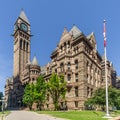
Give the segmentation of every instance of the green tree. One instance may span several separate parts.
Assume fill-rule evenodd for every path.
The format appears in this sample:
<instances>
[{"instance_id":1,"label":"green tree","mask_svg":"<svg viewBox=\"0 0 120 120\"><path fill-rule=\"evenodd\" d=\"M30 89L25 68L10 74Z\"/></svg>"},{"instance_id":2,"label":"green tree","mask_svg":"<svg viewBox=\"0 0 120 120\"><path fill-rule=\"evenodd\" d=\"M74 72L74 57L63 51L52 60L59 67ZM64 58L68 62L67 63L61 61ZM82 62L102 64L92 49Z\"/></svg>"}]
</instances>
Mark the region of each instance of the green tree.
<instances>
[{"instance_id":1,"label":"green tree","mask_svg":"<svg viewBox=\"0 0 120 120\"><path fill-rule=\"evenodd\" d=\"M97 105L102 106L100 107L104 110L105 109L106 101L105 88L101 88L97 89L94 93L93 96L86 101L85 102L85 106L89 107L87 106L93 106ZM120 90L117 89L112 87L109 87L108 90L108 101L109 99L108 103L109 101L109 106L113 107L116 106L118 108L120 108Z\"/></svg>"},{"instance_id":2,"label":"green tree","mask_svg":"<svg viewBox=\"0 0 120 120\"><path fill-rule=\"evenodd\" d=\"M39 76L35 85L35 90L34 95L35 101L37 104L38 109L41 110L42 110L42 107L45 100L46 94L46 83L43 77L44 76Z\"/></svg>"},{"instance_id":3,"label":"green tree","mask_svg":"<svg viewBox=\"0 0 120 120\"><path fill-rule=\"evenodd\" d=\"M29 107L30 111L32 108L32 106L34 102L34 84L27 84L24 91L23 102L25 104Z\"/></svg>"},{"instance_id":4,"label":"green tree","mask_svg":"<svg viewBox=\"0 0 120 120\"><path fill-rule=\"evenodd\" d=\"M0 91L0 100L2 99L3 95L2 91L1 93ZM0 112L1 110L2 104L1 100L0 103Z\"/></svg>"},{"instance_id":5,"label":"green tree","mask_svg":"<svg viewBox=\"0 0 120 120\"><path fill-rule=\"evenodd\" d=\"M102 106L103 109L106 103L105 98L105 89L104 88L100 88L96 90L94 94L93 99L95 103L96 104L100 106Z\"/></svg>"},{"instance_id":6,"label":"green tree","mask_svg":"<svg viewBox=\"0 0 120 120\"><path fill-rule=\"evenodd\" d=\"M62 76L59 76L56 74L54 72L50 78L49 82L48 83L48 91L50 94L53 101L54 107L55 110L59 110L59 101L61 98L61 100L65 99L66 89L66 82L64 80L64 76L60 75Z\"/></svg>"}]
</instances>

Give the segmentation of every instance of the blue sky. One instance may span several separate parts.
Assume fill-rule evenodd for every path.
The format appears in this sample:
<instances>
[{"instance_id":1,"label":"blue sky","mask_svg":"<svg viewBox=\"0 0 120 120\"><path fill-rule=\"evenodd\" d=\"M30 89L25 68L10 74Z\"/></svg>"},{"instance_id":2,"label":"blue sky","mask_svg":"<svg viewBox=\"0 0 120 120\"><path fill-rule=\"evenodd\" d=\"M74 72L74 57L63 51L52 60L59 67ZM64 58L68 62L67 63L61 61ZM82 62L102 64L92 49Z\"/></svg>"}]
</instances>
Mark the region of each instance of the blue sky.
<instances>
[{"instance_id":1,"label":"blue sky","mask_svg":"<svg viewBox=\"0 0 120 120\"><path fill-rule=\"evenodd\" d=\"M50 56L51 52L55 49L57 44L59 41L64 28L65 26L69 30L71 29L74 24L86 35L91 34L89 33L94 32L95 34L96 39L97 43L97 47L100 54L103 55L104 51L103 44L103 20L106 19L107 23L107 56L109 60L113 62L114 67L116 70L118 75L120 75L120 55L119 53L120 49L119 45L120 41L120 0L0 0L0 91L4 91L4 85L7 77L8 77L12 76L13 72L13 37L10 36L13 32L13 26L22 9L24 9L25 12L31 24L31 31L34 36L31 39L31 60L35 54L41 66L43 66L48 62L50 61Z\"/></svg>"}]
</instances>

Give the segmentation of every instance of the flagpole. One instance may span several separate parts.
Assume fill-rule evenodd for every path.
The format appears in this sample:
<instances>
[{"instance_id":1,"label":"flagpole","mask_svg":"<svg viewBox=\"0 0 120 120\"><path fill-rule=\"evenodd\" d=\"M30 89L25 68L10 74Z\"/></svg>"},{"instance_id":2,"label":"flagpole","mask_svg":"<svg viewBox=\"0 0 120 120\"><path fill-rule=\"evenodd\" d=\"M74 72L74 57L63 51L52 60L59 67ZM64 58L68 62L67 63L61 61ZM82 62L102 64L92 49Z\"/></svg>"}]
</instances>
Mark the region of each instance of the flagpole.
<instances>
[{"instance_id":1,"label":"flagpole","mask_svg":"<svg viewBox=\"0 0 120 120\"><path fill-rule=\"evenodd\" d=\"M103 21L104 26L104 30L103 34L104 38L104 47L105 61L105 74L106 88L106 116L104 117L108 118L111 118L109 112L108 99L108 86L107 73L107 59L106 55L107 57L106 52L106 20Z\"/></svg>"}]
</instances>

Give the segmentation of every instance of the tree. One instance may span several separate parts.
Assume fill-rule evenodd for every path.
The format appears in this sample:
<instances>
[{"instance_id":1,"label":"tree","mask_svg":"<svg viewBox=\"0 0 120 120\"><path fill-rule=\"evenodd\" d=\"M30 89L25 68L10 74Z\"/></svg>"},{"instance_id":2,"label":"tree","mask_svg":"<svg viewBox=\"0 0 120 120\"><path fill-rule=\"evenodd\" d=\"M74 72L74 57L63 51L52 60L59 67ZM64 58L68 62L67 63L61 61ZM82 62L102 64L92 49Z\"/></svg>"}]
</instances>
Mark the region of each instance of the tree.
<instances>
[{"instance_id":1,"label":"tree","mask_svg":"<svg viewBox=\"0 0 120 120\"><path fill-rule=\"evenodd\" d=\"M62 101L65 97L66 91L66 82L64 80L64 76L60 75L62 76L59 76L56 74L54 72L50 78L49 82L48 83L48 91L50 94L53 101L54 107L55 110L59 110L59 102L60 98Z\"/></svg>"},{"instance_id":2,"label":"tree","mask_svg":"<svg viewBox=\"0 0 120 120\"><path fill-rule=\"evenodd\" d=\"M105 94L105 88L100 88L96 90L93 97L95 104L99 105L100 106L104 109L104 107L106 103L105 97L106 99Z\"/></svg>"},{"instance_id":3,"label":"tree","mask_svg":"<svg viewBox=\"0 0 120 120\"><path fill-rule=\"evenodd\" d=\"M34 84L27 84L24 91L23 102L25 104L29 107L30 111L32 109L32 105L34 102Z\"/></svg>"},{"instance_id":4,"label":"tree","mask_svg":"<svg viewBox=\"0 0 120 120\"><path fill-rule=\"evenodd\" d=\"M42 107L45 100L46 94L46 84L44 79L43 76L39 76L35 85L35 90L34 95L35 101L37 104L39 110L42 110Z\"/></svg>"},{"instance_id":5,"label":"tree","mask_svg":"<svg viewBox=\"0 0 120 120\"><path fill-rule=\"evenodd\" d=\"M0 100L2 99L3 95L2 91L1 93L0 91ZM2 104L1 100L0 103L0 112L1 110Z\"/></svg>"},{"instance_id":6,"label":"tree","mask_svg":"<svg viewBox=\"0 0 120 120\"><path fill-rule=\"evenodd\" d=\"M90 110L94 109L95 101L93 98L88 98L86 102L85 100L85 104L84 102L86 109Z\"/></svg>"},{"instance_id":7,"label":"tree","mask_svg":"<svg viewBox=\"0 0 120 120\"><path fill-rule=\"evenodd\" d=\"M93 106L97 105L102 106L100 107L104 110L105 109L106 101L105 88L101 88L97 89L91 98L90 98L86 101L85 102L85 106L89 107L87 106ZM109 101L109 106L113 107L116 106L118 108L120 108L120 90L117 89L112 87L109 87L108 90L108 101L109 99L108 103Z\"/></svg>"}]
</instances>

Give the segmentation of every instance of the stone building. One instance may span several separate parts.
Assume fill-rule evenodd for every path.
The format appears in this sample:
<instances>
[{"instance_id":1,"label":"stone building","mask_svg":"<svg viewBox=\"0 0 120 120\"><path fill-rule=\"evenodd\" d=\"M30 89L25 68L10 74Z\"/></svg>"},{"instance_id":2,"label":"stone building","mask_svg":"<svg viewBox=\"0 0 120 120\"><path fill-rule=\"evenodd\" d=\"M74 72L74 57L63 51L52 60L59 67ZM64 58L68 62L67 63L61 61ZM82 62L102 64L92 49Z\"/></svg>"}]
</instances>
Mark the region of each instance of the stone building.
<instances>
[{"instance_id":1,"label":"stone building","mask_svg":"<svg viewBox=\"0 0 120 120\"><path fill-rule=\"evenodd\" d=\"M63 32L59 43L54 51L52 52L51 57L51 63L47 64L46 67L46 73L44 76L46 81L50 81L49 80L50 77L53 72L59 74L57 75L63 74L65 79L67 82L67 89L65 105L66 105L68 109L84 109L84 102L87 98L91 97L93 93L97 88L101 87L105 87L105 66L104 57L101 57L98 51L97 50L97 46L95 36L93 32L90 35L86 36L76 27L78 26L73 26L71 30L69 32L65 27ZM108 77L109 87L110 85L114 86L116 84L114 84L116 80L116 72L113 68L113 66L107 59L107 70L108 72L107 79ZM50 98L46 103L46 109L54 108L53 107L52 102ZM60 106L64 107L63 106L63 101L61 101Z\"/></svg>"},{"instance_id":2,"label":"stone building","mask_svg":"<svg viewBox=\"0 0 120 120\"><path fill-rule=\"evenodd\" d=\"M102 72L101 65L102 59L97 50L95 37L93 33L86 37L76 26L72 26L74 27L68 32L66 28L65 27L60 40L60 41L56 48L51 55L52 63L51 61L50 68L48 64L47 69L47 73L45 76L46 79L48 79L52 72L54 72L58 74L64 74L65 79L67 82L67 88L66 101L66 105L68 109L83 109L84 107L84 101L92 95L94 90L99 87L101 86L102 82L102 75L101 77ZM61 102L61 105L63 105L63 102Z\"/></svg>"},{"instance_id":3,"label":"stone building","mask_svg":"<svg viewBox=\"0 0 120 120\"><path fill-rule=\"evenodd\" d=\"M97 88L106 86L105 85L104 68L104 58L103 56L102 58L97 49L97 45L94 33L92 32L89 36L85 36L83 32L80 31L78 27L74 25L69 32L65 27L59 42L55 49L52 53L50 57L51 57L51 62L47 63L47 65L42 67L40 67L36 58L35 56L32 61L31 63L30 60L30 37L31 39L30 23L24 12L25 11L22 11L19 16L14 25L14 35L13 33L14 39L14 69L13 76L12 78L7 80L6 82L5 89L5 95L8 102L7 105L9 107L22 106L22 98L24 90L25 85L28 83L35 83L38 76L40 75L44 75L45 80L48 81L50 77L53 72L57 73L58 75L63 74L65 79L67 82L67 86L66 100L64 101L60 101L60 106L67 106L67 109L84 109L84 102L87 98L91 97L93 93ZM109 85L111 85L114 83L116 79L116 75L112 65L108 60L107 62L107 66ZM49 99L48 98L45 104L45 109L53 109L53 106L52 101L48 95Z\"/></svg>"}]
</instances>

